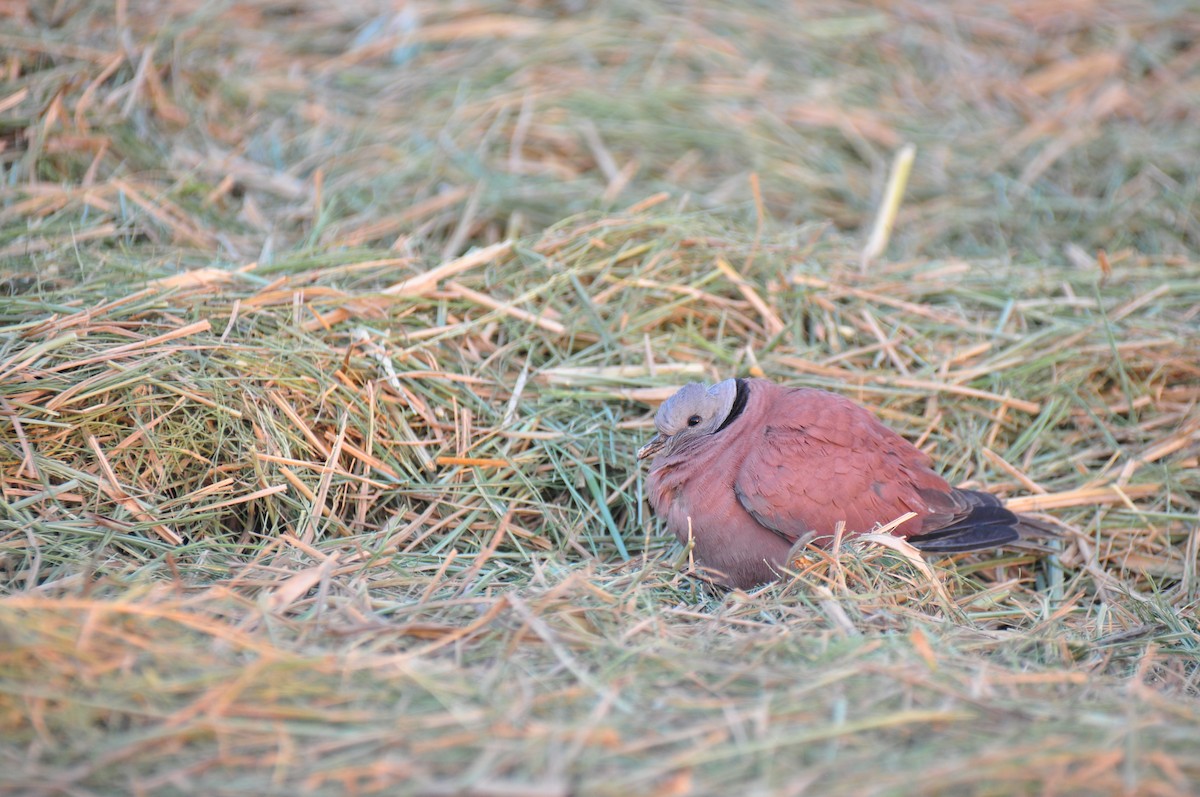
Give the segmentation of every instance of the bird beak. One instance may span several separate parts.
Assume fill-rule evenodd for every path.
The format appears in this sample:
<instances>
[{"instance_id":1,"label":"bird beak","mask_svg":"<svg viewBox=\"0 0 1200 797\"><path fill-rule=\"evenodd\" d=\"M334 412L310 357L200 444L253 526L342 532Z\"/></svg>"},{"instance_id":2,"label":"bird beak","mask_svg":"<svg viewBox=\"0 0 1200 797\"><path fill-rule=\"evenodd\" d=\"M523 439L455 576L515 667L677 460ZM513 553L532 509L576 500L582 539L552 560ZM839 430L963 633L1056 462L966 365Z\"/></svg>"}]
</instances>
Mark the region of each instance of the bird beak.
<instances>
[{"instance_id":1,"label":"bird beak","mask_svg":"<svg viewBox=\"0 0 1200 797\"><path fill-rule=\"evenodd\" d=\"M668 438L660 434L658 434L646 444L639 449L637 453L637 458L639 461L650 457L658 453L666 444Z\"/></svg>"}]
</instances>

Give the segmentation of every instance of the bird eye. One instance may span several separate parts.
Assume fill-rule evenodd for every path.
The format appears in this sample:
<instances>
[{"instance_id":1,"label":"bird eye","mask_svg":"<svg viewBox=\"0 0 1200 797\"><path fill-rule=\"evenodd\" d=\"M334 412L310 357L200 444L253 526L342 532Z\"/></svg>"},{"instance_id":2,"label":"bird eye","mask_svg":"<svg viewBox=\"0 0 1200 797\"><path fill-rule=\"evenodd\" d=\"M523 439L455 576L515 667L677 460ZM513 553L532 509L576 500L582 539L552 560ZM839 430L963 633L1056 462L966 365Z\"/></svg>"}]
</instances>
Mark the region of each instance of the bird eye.
<instances>
[{"instance_id":1,"label":"bird eye","mask_svg":"<svg viewBox=\"0 0 1200 797\"><path fill-rule=\"evenodd\" d=\"M693 415L688 418L687 423L688 427L693 427L700 423L702 419L699 415Z\"/></svg>"}]
</instances>

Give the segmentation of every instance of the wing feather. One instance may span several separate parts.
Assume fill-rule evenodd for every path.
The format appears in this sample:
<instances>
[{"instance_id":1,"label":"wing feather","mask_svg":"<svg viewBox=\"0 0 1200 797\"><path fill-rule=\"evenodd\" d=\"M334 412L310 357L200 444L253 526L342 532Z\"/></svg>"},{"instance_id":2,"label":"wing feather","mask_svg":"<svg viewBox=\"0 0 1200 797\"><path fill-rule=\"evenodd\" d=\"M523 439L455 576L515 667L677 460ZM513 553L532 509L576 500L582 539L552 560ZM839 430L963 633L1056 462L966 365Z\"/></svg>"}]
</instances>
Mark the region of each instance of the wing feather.
<instances>
[{"instance_id":1,"label":"wing feather","mask_svg":"<svg viewBox=\"0 0 1200 797\"><path fill-rule=\"evenodd\" d=\"M734 479L735 491L742 506L764 526L792 540L810 531L824 537L833 533L839 519L845 521L849 532L867 532L877 523L886 523L910 511L949 522L968 515L970 507L953 500L949 486L931 470L928 456L878 421L870 412L839 396L815 389L780 390L774 399L762 427ZM901 533L918 534L924 524L919 517L900 526Z\"/></svg>"}]
</instances>

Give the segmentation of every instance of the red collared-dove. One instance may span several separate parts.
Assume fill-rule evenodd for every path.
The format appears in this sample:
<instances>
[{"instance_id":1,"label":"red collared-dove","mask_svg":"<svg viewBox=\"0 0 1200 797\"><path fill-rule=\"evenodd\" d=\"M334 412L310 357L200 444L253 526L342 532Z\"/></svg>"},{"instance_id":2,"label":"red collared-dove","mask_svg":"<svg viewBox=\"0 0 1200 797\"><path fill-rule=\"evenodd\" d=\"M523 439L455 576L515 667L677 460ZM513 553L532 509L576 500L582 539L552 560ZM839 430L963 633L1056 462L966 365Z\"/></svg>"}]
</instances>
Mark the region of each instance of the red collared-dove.
<instances>
[{"instance_id":1,"label":"red collared-dove","mask_svg":"<svg viewBox=\"0 0 1200 797\"><path fill-rule=\"evenodd\" d=\"M938 554L998 547L1027 537L1054 534L1048 527L1007 510L990 494L954 488L932 470L930 458L863 408L838 395L815 389L782 387L764 379L728 379L709 388L699 383L687 384L662 405L654 418L658 434L638 452L639 460L654 456L646 483L650 504L682 542L694 541L694 559L719 582L742 589L779 578L796 543L804 537L831 542L838 521L845 521L846 536L867 532L913 511L917 514L892 531L920 549Z\"/></svg>"}]
</instances>

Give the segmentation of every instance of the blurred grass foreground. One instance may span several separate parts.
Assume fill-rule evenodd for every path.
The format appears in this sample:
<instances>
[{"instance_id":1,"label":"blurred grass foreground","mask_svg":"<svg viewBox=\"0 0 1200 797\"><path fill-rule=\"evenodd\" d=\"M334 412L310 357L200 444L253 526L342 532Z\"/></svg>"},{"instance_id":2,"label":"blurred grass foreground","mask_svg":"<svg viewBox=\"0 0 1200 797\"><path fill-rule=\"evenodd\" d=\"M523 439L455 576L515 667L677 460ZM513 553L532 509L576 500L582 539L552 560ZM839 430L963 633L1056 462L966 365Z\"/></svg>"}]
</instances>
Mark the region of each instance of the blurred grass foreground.
<instances>
[{"instance_id":1,"label":"blurred grass foreground","mask_svg":"<svg viewBox=\"0 0 1200 797\"><path fill-rule=\"evenodd\" d=\"M5 1L0 14L0 794L384 794L557 797L572 795L1191 795L1200 792L1200 212L1200 8L1185 2L538 2ZM635 450L650 435L653 408L683 382L752 374L846 393L929 451L950 481L988 490L1064 529L1054 556L1007 553L912 561L868 542L804 556L791 578L748 593L717 590L688 574L688 556L647 512ZM896 151L917 151L889 246L863 257Z\"/></svg>"}]
</instances>

